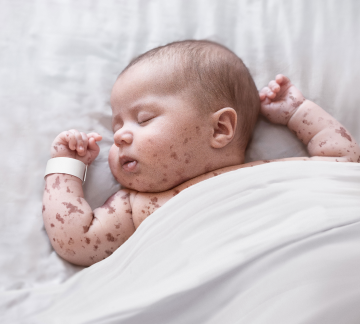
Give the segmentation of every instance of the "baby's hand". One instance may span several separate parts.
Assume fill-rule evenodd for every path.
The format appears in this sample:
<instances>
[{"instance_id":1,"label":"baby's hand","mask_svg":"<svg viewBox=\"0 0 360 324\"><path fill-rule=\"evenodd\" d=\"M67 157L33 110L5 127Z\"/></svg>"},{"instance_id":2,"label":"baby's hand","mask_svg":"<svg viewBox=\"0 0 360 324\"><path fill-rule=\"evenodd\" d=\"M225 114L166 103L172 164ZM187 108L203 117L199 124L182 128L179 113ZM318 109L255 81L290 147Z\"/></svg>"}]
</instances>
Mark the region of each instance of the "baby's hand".
<instances>
[{"instance_id":1,"label":"baby's hand","mask_svg":"<svg viewBox=\"0 0 360 324\"><path fill-rule=\"evenodd\" d=\"M301 92L294 86L288 78L280 74L276 76L275 80L270 81L267 87L264 87L259 93L261 104L261 112L267 119L273 123L286 125L299 106L305 101L305 99Z\"/></svg>"},{"instance_id":2,"label":"baby's hand","mask_svg":"<svg viewBox=\"0 0 360 324\"><path fill-rule=\"evenodd\" d=\"M86 134L73 129L74 130L65 131L59 134L55 139L52 145L51 150L51 157L66 157L73 158L79 160L88 165L98 156L100 149L96 142L102 140L102 136L97 133L92 133Z\"/></svg>"}]
</instances>

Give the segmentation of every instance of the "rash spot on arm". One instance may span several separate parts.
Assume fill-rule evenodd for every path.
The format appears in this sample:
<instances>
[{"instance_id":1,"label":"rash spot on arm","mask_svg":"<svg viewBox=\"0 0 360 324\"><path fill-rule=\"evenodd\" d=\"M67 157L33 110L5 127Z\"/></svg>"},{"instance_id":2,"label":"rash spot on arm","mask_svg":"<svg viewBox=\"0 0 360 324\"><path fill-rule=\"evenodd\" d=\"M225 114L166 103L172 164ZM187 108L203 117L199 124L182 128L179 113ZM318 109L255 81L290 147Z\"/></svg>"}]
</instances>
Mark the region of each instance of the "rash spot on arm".
<instances>
[{"instance_id":1,"label":"rash spot on arm","mask_svg":"<svg viewBox=\"0 0 360 324\"><path fill-rule=\"evenodd\" d=\"M341 128L339 130L335 129L335 132L340 134L341 136L346 138L347 139L351 142L352 142L352 140L350 136L343 127L339 127Z\"/></svg>"}]
</instances>

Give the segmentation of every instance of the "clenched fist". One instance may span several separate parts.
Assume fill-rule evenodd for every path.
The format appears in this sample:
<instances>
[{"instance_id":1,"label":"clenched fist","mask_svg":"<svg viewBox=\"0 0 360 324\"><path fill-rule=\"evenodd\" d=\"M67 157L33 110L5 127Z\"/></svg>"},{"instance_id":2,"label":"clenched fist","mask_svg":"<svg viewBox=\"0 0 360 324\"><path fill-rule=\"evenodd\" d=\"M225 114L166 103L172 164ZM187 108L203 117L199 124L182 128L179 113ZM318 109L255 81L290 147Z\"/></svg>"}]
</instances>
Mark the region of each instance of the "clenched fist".
<instances>
[{"instance_id":1,"label":"clenched fist","mask_svg":"<svg viewBox=\"0 0 360 324\"><path fill-rule=\"evenodd\" d=\"M51 151L51 158L60 157L64 157L73 158L79 160L87 165L91 164L94 159L99 155L100 149L96 142L102 140L102 136L95 132L86 134L73 129L71 130L62 132L57 136L52 144Z\"/></svg>"}]
</instances>

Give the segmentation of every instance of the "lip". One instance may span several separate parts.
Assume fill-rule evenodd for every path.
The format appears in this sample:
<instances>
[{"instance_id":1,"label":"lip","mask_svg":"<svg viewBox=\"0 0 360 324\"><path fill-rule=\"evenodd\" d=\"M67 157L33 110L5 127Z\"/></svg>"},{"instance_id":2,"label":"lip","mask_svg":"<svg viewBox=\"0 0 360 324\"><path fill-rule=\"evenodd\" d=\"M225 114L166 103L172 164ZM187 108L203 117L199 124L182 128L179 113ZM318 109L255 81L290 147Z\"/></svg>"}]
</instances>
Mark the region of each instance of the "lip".
<instances>
[{"instance_id":1,"label":"lip","mask_svg":"<svg viewBox=\"0 0 360 324\"><path fill-rule=\"evenodd\" d=\"M121 156L119 159L122 169L128 172L135 172L137 168L138 162L138 161L131 157L127 156Z\"/></svg>"}]
</instances>

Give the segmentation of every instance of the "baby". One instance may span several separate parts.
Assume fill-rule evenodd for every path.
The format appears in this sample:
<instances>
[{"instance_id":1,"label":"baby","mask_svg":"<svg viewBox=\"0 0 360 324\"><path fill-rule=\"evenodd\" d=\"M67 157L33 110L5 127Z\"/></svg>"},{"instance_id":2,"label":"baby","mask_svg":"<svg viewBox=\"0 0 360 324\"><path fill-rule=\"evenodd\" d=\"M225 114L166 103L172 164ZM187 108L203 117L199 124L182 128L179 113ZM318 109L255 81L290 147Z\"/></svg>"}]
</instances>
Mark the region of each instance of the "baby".
<instances>
[{"instance_id":1,"label":"baby","mask_svg":"<svg viewBox=\"0 0 360 324\"><path fill-rule=\"evenodd\" d=\"M360 149L351 135L339 122L314 103L304 98L301 92L284 75L279 75L260 91L260 98L252 77L241 60L227 48L209 41L184 41L173 43L151 50L132 61L118 77L111 94L112 122L114 141L109 153L109 164L113 175L124 188L109 198L102 207L92 210L84 198L81 178L59 172L47 175L43 201L43 217L47 233L56 252L64 259L78 265L89 266L108 257L133 234L141 222L170 199L189 186L229 171L275 161L302 160L312 160L360 162ZM258 116L259 111L272 122L285 125L305 144L311 157L252 162L244 164L244 154ZM65 157L79 160L88 165L98 156L99 148L96 142L102 138L98 133L85 134L74 129L60 133L54 141L51 151L52 158Z\"/></svg>"}]
</instances>

